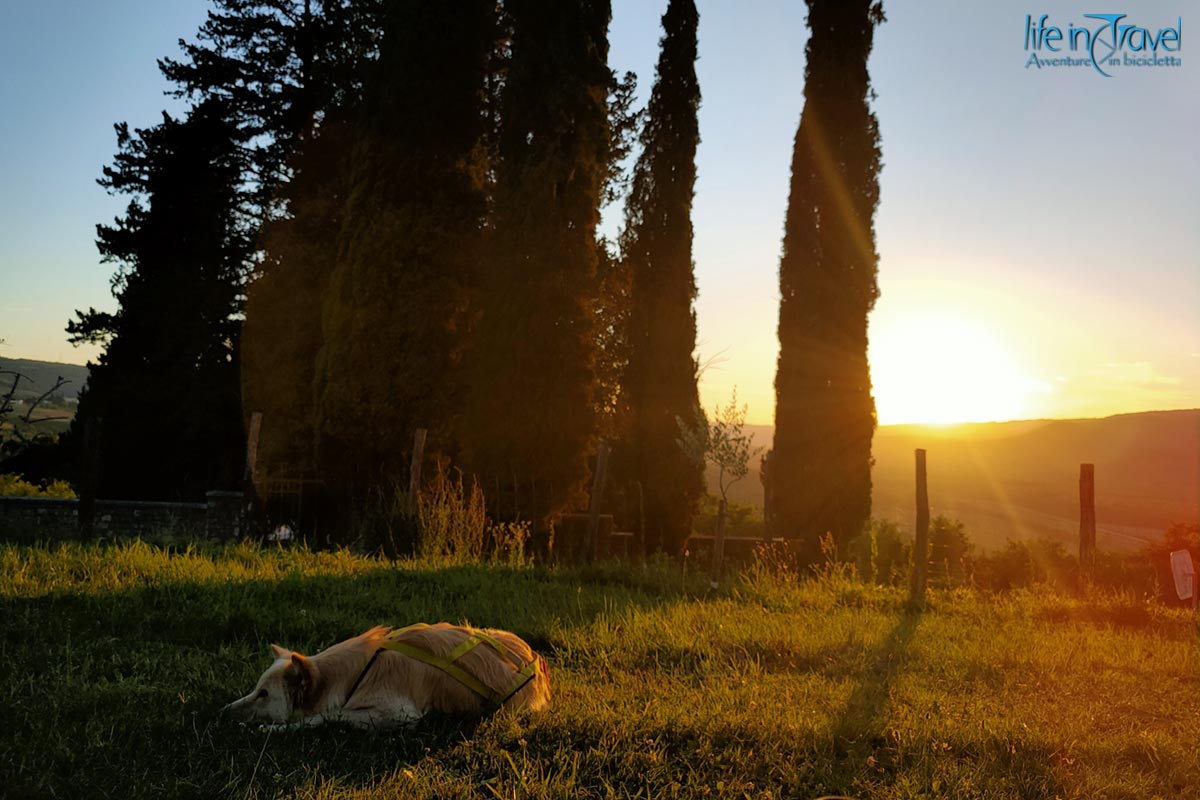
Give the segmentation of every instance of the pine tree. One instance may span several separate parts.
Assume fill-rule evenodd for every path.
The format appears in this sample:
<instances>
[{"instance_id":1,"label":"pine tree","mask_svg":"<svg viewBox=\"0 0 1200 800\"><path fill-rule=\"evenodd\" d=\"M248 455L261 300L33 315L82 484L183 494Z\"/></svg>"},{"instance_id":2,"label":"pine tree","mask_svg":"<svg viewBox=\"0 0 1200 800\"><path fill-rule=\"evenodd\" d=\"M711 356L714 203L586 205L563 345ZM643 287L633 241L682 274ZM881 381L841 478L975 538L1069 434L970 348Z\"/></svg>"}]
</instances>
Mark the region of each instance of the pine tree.
<instances>
[{"instance_id":1,"label":"pine tree","mask_svg":"<svg viewBox=\"0 0 1200 800\"><path fill-rule=\"evenodd\" d=\"M179 40L185 58L159 60L162 75L176 85L175 96L198 101L208 98L220 99L244 137L240 156L253 207L251 215L265 221L275 216L278 187L290 177L290 163L300 139L320 124L330 110L351 107L360 93L363 65L375 56L382 23L384 0L212 0L214 6L193 42Z\"/></svg>"},{"instance_id":2,"label":"pine tree","mask_svg":"<svg viewBox=\"0 0 1200 800\"><path fill-rule=\"evenodd\" d=\"M801 539L809 561L819 558L818 537L831 531L839 544L860 533L870 516L870 448L876 420L867 357L867 317L878 295L873 219L879 195L877 178L881 159L877 122L869 106L871 91L867 66L875 26L883 20L882 7L876 0L808 0L811 35L806 50L805 105L795 141L791 185L780 269L781 294L773 489L777 533Z\"/></svg>"},{"instance_id":3,"label":"pine tree","mask_svg":"<svg viewBox=\"0 0 1200 800\"><path fill-rule=\"evenodd\" d=\"M403 476L414 428L430 429L428 450L453 453L453 428L462 404L461 352L471 324L466 290L476 279L480 235L487 208L484 96L495 36L495 5L489 0L464 0L454 4L399 0L390 4L379 64L367 88L365 107L356 131L349 195L340 236L339 253L323 309L323 342L315 368L317 455L324 475L340 484L343 497L351 498Z\"/></svg>"},{"instance_id":4,"label":"pine tree","mask_svg":"<svg viewBox=\"0 0 1200 800\"><path fill-rule=\"evenodd\" d=\"M114 193L135 195L127 213L115 226L101 227L99 246L104 260L120 264L113 288L121 307L115 315L88 311L68 326L73 340L105 343L79 417L104 416L104 463L155 465L153 479L142 482L141 492L164 496L197 491L203 474L210 484L231 471L240 475L240 454L236 466L208 464L174 442L192 437L200 450L241 450L241 432L228 429L228 407L237 408L241 301L248 277L279 259L262 258L258 247L260 227L288 207L277 191L292 173L291 154L305 136L308 165L317 167L318 140L332 154L337 110L352 102L359 92L361 66L374 52L382 0L217 0L195 43L180 42L185 58L160 60L160 70L195 107L184 121L166 119L161 126L131 134L126 126L117 126L121 152L101 182ZM263 385L270 397L294 406L283 387L294 390L294 383L259 374L262 362L308 348L303 303L292 302L320 291L318 270L302 269L258 282L251 305L265 338L250 345L252 385ZM320 230L304 229L308 241L301 243L292 228L293 250L317 253L329 247ZM139 479L129 470L104 468L102 491L127 491L116 484ZM173 398L169 404L178 414L170 418L136 400L144 394ZM318 183L319 168L289 193ZM158 429L156 443L142 435L141 428ZM180 230L172 241L171 224Z\"/></svg>"},{"instance_id":5,"label":"pine tree","mask_svg":"<svg viewBox=\"0 0 1200 800\"><path fill-rule=\"evenodd\" d=\"M602 187L608 174L610 142L606 100L614 79L606 64L609 0L564 0L550 4L533 0L508 0L504 7L511 34L510 54L501 93L494 207L494 224L477 299L481 315L470 358L471 394L462 427L466 461L490 495L493 516L530 518L543 527L560 511L581 504L597 422L594 312L598 303L596 231Z\"/></svg>"},{"instance_id":6,"label":"pine tree","mask_svg":"<svg viewBox=\"0 0 1200 800\"><path fill-rule=\"evenodd\" d=\"M126 214L110 226L98 225L98 247L105 261L119 265L112 287L119 306L117 313L81 312L67 327L72 341L106 344L81 395L74 436L94 418L103 418L99 491L102 496L174 499L201 497L206 489L237 484L242 462L237 353L242 273L252 247L244 222L236 211L242 201L237 156L239 133L219 102L204 102L181 121L165 115L161 125L131 133L126 124L117 125L120 152L100 183L112 193L132 195Z\"/></svg>"},{"instance_id":7,"label":"pine tree","mask_svg":"<svg viewBox=\"0 0 1200 800\"><path fill-rule=\"evenodd\" d=\"M642 484L645 501L646 546L675 552L687 537L697 501L703 492L703 464L690 458L679 444L680 420L691 429L700 423L695 359L696 320L693 306L696 290L693 272L691 210L696 172L695 155L699 140L697 116L700 94L695 72L698 16L693 0L671 0L661 22L664 30L657 73L641 138L643 149L633 173L633 187L626 206L626 225L620 247L632 280L628 363L622 384L631 415L628 438L622 449L630 476Z\"/></svg>"}]
</instances>

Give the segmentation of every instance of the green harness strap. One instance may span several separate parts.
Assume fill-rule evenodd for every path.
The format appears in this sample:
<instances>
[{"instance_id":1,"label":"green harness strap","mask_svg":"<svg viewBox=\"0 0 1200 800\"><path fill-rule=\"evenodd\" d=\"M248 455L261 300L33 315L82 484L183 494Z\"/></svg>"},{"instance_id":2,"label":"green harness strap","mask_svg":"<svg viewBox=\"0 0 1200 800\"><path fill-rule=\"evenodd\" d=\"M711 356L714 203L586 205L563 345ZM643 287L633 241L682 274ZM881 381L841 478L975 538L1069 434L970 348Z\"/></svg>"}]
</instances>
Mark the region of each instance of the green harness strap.
<instances>
[{"instance_id":1,"label":"green harness strap","mask_svg":"<svg viewBox=\"0 0 1200 800\"><path fill-rule=\"evenodd\" d=\"M430 627L422 622L390 633L380 644L381 648L391 650L415 659L444 672L479 696L492 708L499 708L536 676L539 669L539 659L524 664L502 643L482 632L475 632L457 646L445 657L440 657L418 646L398 641L393 638L415 629L424 629ZM457 665L457 661L480 644L486 644L513 665L516 670L513 683L504 694L498 694L473 675Z\"/></svg>"}]
</instances>

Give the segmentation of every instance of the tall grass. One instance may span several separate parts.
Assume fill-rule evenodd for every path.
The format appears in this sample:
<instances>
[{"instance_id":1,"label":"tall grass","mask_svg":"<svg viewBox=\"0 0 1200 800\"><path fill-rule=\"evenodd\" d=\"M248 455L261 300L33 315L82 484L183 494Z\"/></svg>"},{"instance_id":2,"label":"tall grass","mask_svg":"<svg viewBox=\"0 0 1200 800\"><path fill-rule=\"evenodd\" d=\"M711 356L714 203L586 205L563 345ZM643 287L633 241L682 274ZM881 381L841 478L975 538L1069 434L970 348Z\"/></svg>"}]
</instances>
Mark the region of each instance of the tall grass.
<instances>
[{"instance_id":1,"label":"tall grass","mask_svg":"<svg viewBox=\"0 0 1200 800\"><path fill-rule=\"evenodd\" d=\"M469 487L464 487L462 472L456 470L453 474L439 462L432 479L420 490L419 505L420 534L419 555L429 558L444 559L458 563L474 563L480 561L484 554L485 536L488 526L484 495L473 479Z\"/></svg>"},{"instance_id":2,"label":"tall grass","mask_svg":"<svg viewBox=\"0 0 1200 800\"><path fill-rule=\"evenodd\" d=\"M487 516L484 496L475 480L466 485L462 472L438 462L431 478L420 489L414 504L405 487L397 483L387 489L377 490L358 507L354 526L358 533L357 539L368 552L381 554L390 559L411 555L442 564L474 564L484 562L520 566L528 561L527 545L530 538L528 522L507 523L490 521Z\"/></svg>"}]
</instances>

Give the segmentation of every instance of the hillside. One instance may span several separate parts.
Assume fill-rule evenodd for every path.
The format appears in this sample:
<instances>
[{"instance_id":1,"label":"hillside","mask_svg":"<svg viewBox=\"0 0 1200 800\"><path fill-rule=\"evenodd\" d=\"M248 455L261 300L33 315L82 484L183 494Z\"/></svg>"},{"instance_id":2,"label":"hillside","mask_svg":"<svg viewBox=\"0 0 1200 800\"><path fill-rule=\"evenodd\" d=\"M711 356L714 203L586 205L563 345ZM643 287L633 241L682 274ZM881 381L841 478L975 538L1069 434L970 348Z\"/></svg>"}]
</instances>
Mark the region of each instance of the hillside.
<instances>
[{"instance_id":1,"label":"hillside","mask_svg":"<svg viewBox=\"0 0 1200 800\"><path fill-rule=\"evenodd\" d=\"M1086 462L1096 464L1096 494L1099 544L1103 549L1128 550L1159 534L1171 523L1200 521L1200 409L1120 415L1103 419L1030 421L949 426L883 426L874 437L874 514L910 526L915 516L913 450L926 448L932 513L945 513L963 520L981 547L1002 546L1007 539L1057 537L1074 550L1078 532L1078 464ZM762 487L757 478L757 456L752 474L734 487L730 497L738 502L762 506ZM768 444L774 434L770 426L748 426L757 443Z\"/></svg>"},{"instance_id":2,"label":"hillside","mask_svg":"<svg viewBox=\"0 0 1200 800\"><path fill-rule=\"evenodd\" d=\"M80 365L0 357L0 370L20 373L28 379L20 382L15 396L18 401L35 398L52 387L59 375L69 381L60 390L61 397L68 400L77 398L79 391L86 383L88 375L88 368ZM6 394L12 384L12 375L0 375L0 394Z\"/></svg>"}]
</instances>

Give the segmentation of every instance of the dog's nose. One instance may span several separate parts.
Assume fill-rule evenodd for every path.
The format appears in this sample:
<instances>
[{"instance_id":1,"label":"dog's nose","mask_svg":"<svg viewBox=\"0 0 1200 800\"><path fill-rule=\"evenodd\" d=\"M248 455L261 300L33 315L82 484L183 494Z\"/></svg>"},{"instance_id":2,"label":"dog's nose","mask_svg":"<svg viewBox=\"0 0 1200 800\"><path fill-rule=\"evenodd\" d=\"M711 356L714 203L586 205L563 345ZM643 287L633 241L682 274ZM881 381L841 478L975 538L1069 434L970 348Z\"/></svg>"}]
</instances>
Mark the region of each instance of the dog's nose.
<instances>
[{"instance_id":1,"label":"dog's nose","mask_svg":"<svg viewBox=\"0 0 1200 800\"><path fill-rule=\"evenodd\" d=\"M227 715L243 716L246 708L246 698L240 698L224 706L220 710L220 714Z\"/></svg>"}]
</instances>

